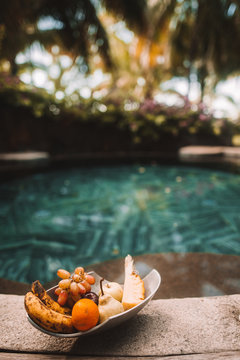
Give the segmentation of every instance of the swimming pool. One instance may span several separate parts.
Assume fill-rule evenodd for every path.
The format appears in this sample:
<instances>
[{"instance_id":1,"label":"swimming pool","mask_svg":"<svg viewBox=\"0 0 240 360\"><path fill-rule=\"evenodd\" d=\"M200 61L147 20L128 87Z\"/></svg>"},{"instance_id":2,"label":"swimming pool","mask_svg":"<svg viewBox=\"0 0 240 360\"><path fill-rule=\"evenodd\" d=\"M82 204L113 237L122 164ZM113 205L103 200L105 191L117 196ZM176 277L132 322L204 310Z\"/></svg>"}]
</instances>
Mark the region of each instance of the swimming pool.
<instances>
[{"instance_id":1,"label":"swimming pool","mask_svg":"<svg viewBox=\"0 0 240 360\"><path fill-rule=\"evenodd\" d=\"M17 281L30 282L38 278L44 283L56 278L56 270L61 267L71 270L77 265L83 266L123 256L129 253L136 255L148 253L173 252L205 252L240 255L240 175L190 166L171 166L154 164L145 166L134 165L71 168L41 173L0 184L0 277Z\"/></svg>"}]
</instances>

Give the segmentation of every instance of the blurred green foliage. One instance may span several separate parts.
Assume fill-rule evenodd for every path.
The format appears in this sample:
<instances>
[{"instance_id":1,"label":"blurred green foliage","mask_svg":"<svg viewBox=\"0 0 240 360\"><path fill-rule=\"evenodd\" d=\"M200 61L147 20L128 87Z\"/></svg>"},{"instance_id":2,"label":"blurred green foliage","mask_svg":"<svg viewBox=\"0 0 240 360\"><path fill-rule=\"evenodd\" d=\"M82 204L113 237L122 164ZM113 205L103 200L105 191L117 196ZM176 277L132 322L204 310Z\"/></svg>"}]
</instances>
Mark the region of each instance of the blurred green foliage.
<instances>
[{"instance_id":1,"label":"blurred green foliage","mask_svg":"<svg viewBox=\"0 0 240 360\"><path fill-rule=\"evenodd\" d=\"M19 90L9 87L4 92L0 91L1 114L0 131L0 151L20 151L32 149L47 151L53 154L87 152L138 151L175 152L182 146L193 144L218 145L224 145L231 146L232 138L240 133L240 124L224 118L216 119L202 103L195 108L187 100L184 107L171 107L159 104L150 99L145 99L136 110L126 111L122 103L108 103L108 99L97 101L82 101L78 104L69 106L66 101L57 101L45 93L37 91Z\"/></svg>"},{"instance_id":2,"label":"blurred green foliage","mask_svg":"<svg viewBox=\"0 0 240 360\"><path fill-rule=\"evenodd\" d=\"M163 144L173 148L190 143L224 143L230 145L232 137L240 132L238 122L233 123L224 118L216 120L211 112L204 104L204 95L206 91L212 91L218 82L230 75L238 75L240 68L240 5L238 0L115 0L75 0L71 1L45 0L5 0L0 2L0 89L2 150L13 150L26 149L34 146L52 151L76 151L81 148L81 144L77 147L78 137L83 140L83 133L87 128L87 136L94 136L90 129L93 125L99 129L102 138L97 139L98 145L91 144L93 150L110 149L121 150L121 143L123 148L130 150L159 150ZM16 62L16 56L37 42L46 50L51 52L53 46L58 45L60 55L67 54L72 60L70 67L76 66L85 76L94 66L94 56L98 55L102 59L99 66L112 72L112 80L106 85L107 93L98 100L91 97L88 101L80 96L78 90L73 94L76 98L69 96L60 101L46 91L25 85L19 80L19 76L27 69L34 69L37 65L29 61L22 65ZM185 76L191 85L193 74L201 89L201 98L198 104L191 104L186 96L181 107L160 105L153 100L161 82L174 76ZM129 49L134 44L125 44L112 36L106 27L123 19L129 28L135 33L134 39L135 45L133 54ZM42 123L38 140L31 141L31 132L26 129L35 120ZM39 20L54 20L54 27L43 30L39 29ZM116 145L107 138L115 132L122 135ZM62 72L55 82L55 90L62 90L61 80ZM48 121L52 128L50 136L46 130ZM144 79L144 84L140 86L136 85L139 78ZM57 146L52 150L53 144L57 137ZM87 150L92 150L86 142ZM17 126L21 123L21 129Z\"/></svg>"}]
</instances>

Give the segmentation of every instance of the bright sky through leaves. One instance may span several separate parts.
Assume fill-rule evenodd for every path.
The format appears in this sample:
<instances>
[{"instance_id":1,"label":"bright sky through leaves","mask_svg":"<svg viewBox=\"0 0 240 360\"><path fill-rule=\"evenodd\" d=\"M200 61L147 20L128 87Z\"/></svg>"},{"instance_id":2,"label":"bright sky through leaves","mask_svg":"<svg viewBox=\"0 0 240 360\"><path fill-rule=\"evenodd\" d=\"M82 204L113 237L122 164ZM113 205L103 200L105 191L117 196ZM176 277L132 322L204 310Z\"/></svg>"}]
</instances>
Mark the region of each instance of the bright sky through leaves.
<instances>
[{"instance_id":1,"label":"bright sky through leaves","mask_svg":"<svg viewBox=\"0 0 240 360\"><path fill-rule=\"evenodd\" d=\"M110 73L104 73L102 69L98 68L89 75L85 75L78 71L78 68L72 64L72 59L66 55L59 55L59 48L53 49L51 54L42 48L38 43L35 43L23 53L19 53L16 58L16 64L23 64L31 61L36 68L32 71L28 70L20 74L20 78L23 82L37 87L46 89L49 93L54 94L57 100L61 100L77 91L81 97L88 99L92 96L97 99L100 99L104 92L94 91L95 88L105 82L109 82L111 77ZM240 76L218 83L216 90L216 96L214 100L211 99L211 107L215 112L215 116L219 117L224 116L230 116L233 120L239 116L240 106ZM170 106L175 105L182 105L181 97L176 94L167 94L167 91L174 90L183 96L187 95L188 89L188 84L186 78L178 78L174 77L170 80L162 83L158 93L154 96L156 101L165 103ZM119 21L108 28L112 33L126 45L130 45L134 38L134 33L128 29L123 21ZM46 17L38 22L38 29L43 31L55 28L60 30L62 25L60 21L56 21L50 17ZM193 81L190 88L189 99L194 102L198 100L200 95L199 82ZM61 80L61 85L62 89L56 89L54 81L59 78L62 70L65 70ZM145 78L139 77L136 83L140 86L145 86ZM229 16L233 15L236 9L233 6L229 8ZM230 102L229 98L233 99Z\"/></svg>"}]
</instances>

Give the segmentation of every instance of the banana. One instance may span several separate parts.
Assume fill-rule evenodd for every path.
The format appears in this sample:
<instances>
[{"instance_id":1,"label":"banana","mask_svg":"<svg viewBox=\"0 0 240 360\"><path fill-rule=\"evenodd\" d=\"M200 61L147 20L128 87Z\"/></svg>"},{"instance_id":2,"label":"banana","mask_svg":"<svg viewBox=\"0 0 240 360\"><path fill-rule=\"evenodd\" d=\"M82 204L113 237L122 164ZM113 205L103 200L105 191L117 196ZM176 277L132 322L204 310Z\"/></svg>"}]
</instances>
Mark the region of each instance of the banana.
<instances>
[{"instance_id":1,"label":"banana","mask_svg":"<svg viewBox=\"0 0 240 360\"><path fill-rule=\"evenodd\" d=\"M71 315L71 309L67 307L63 307L61 306L48 295L44 288L38 280L37 280L32 283L31 289L33 293L34 294L49 308L55 311L65 315Z\"/></svg>"},{"instance_id":2,"label":"banana","mask_svg":"<svg viewBox=\"0 0 240 360\"><path fill-rule=\"evenodd\" d=\"M47 307L36 295L29 291L25 296L24 301L25 308L30 318L40 326L45 329L52 332L61 333L71 333L76 332L72 324L72 317L68 315L61 314Z\"/></svg>"}]
</instances>

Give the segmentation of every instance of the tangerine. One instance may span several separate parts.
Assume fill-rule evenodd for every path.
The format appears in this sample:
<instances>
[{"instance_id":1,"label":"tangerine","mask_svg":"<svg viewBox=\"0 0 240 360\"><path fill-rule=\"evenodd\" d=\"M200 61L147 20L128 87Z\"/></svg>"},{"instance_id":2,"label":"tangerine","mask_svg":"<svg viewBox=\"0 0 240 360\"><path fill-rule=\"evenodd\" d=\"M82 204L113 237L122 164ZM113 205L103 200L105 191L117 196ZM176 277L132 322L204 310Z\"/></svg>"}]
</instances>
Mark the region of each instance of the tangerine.
<instances>
[{"instance_id":1,"label":"tangerine","mask_svg":"<svg viewBox=\"0 0 240 360\"><path fill-rule=\"evenodd\" d=\"M98 307L94 301L90 299L84 298L82 298L75 303L72 309L72 323L75 328L80 331L84 331L88 330L97 325L99 318L99 312Z\"/></svg>"}]
</instances>

